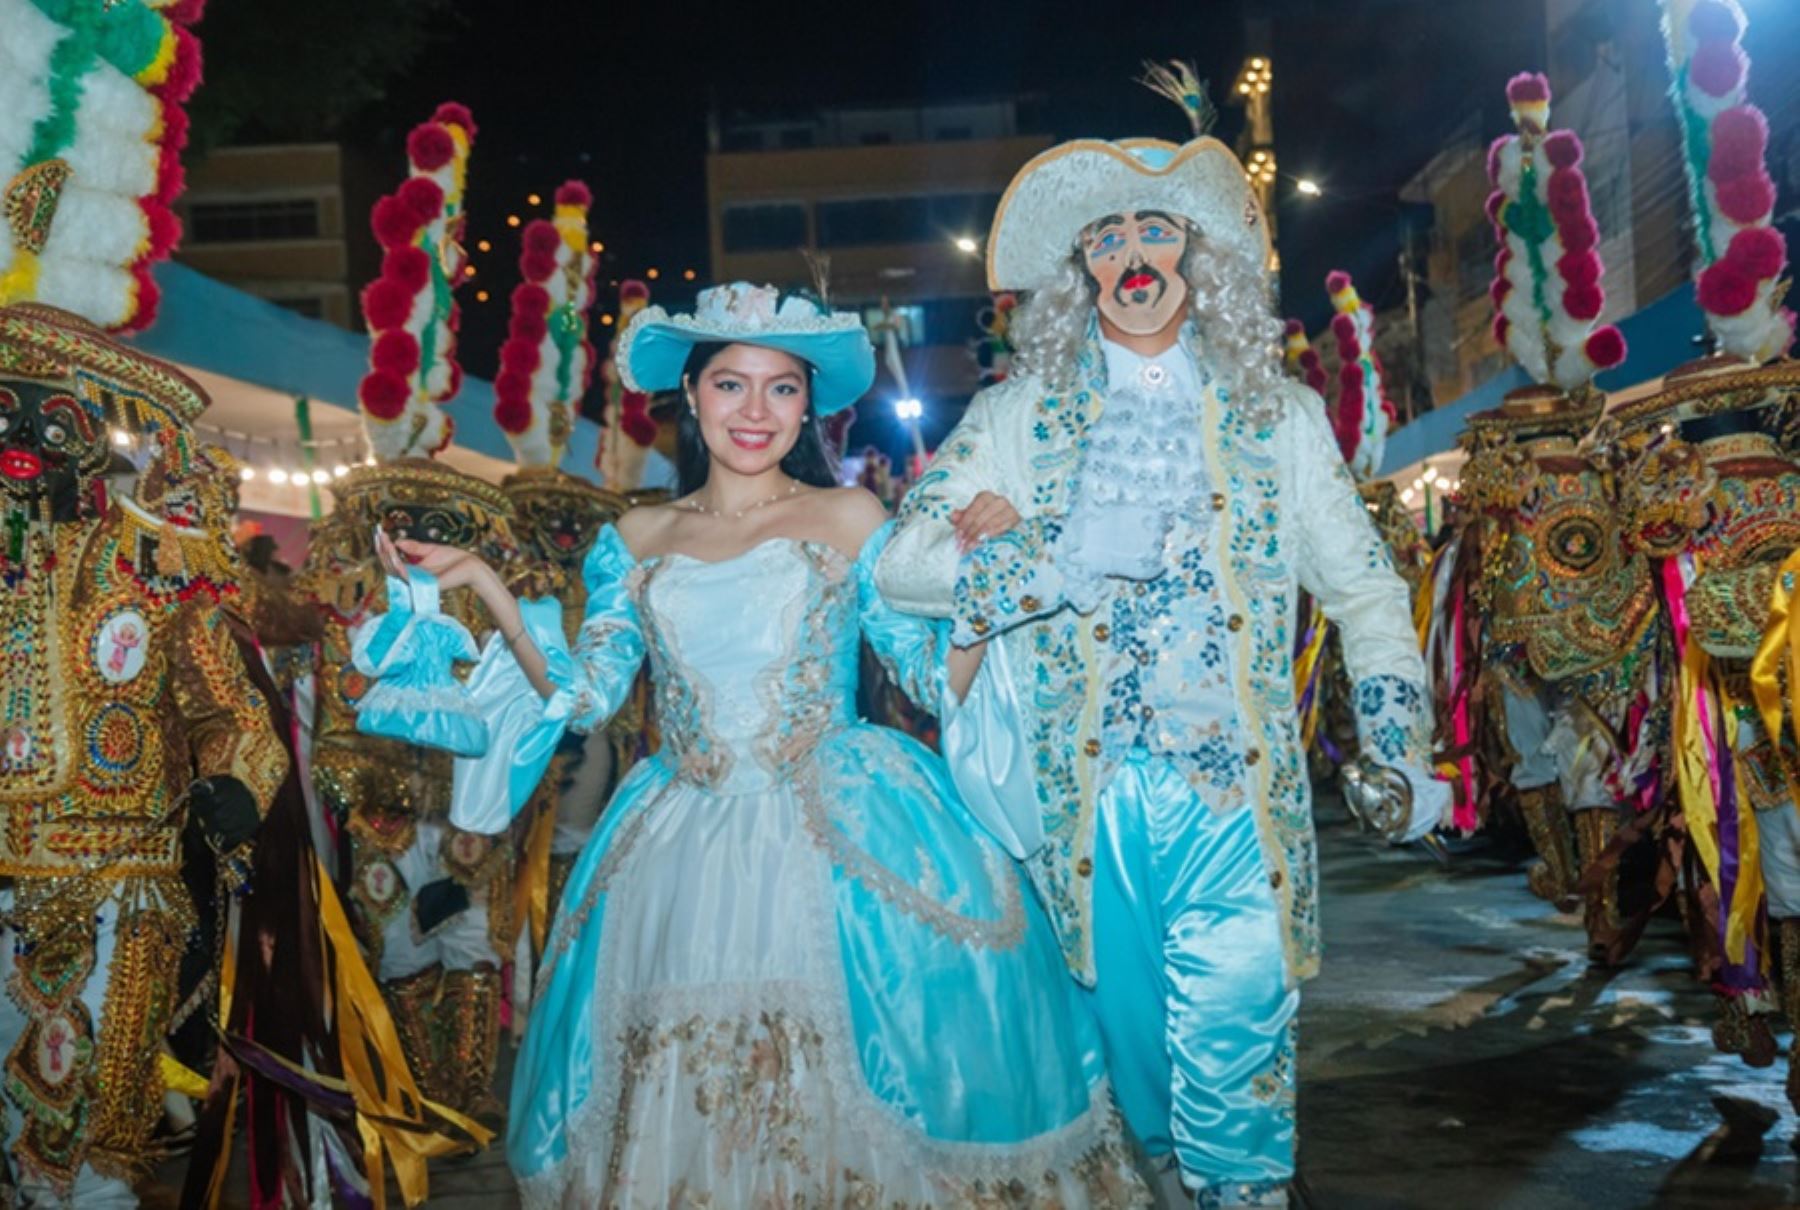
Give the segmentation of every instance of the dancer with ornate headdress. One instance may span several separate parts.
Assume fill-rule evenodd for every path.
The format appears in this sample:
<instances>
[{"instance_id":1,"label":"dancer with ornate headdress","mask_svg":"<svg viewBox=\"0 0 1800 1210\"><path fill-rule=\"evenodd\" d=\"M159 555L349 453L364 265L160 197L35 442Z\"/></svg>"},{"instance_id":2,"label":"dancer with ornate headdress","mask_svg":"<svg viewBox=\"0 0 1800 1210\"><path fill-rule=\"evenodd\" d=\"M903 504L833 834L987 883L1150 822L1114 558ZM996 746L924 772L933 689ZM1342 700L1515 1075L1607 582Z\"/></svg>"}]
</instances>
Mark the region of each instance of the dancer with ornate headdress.
<instances>
[{"instance_id":1,"label":"dancer with ornate headdress","mask_svg":"<svg viewBox=\"0 0 1800 1210\"><path fill-rule=\"evenodd\" d=\"M525 225L520 269L526 281L514 291L510 336L501 351L502 371L495 383L497 417L521 468L499 485L515 509L514 531L524 554L548 574L547 589L562 605L565 633L573 643L587 602L581 569L600 532L627 508L625 497L561 470L577 407L600 363L587 337L588 313L594 301L597 258L589 246L587 216L592 194L582 182L570 181L557 189L554 218ZM540 803L526 829L518 900L528 918L534 954L541 954L546 939L549 913L616 780L636 756L642 727L641 695L633 695L634 709L624 709L605 730L560 750L538 791Z\"/></svg>"},{"instance_id":2,"label":"dancer with ornate headdress","mask_svg":"<svg viewBox=\"0 0 1800 1210\"><path fill-rule=\"evenodd\" d=\"M1784 716L1782 675L1800 670L1785 659L1800 544L1800 365L1789 358L1796 318L1783 304L1788 248L1773 222L1777 196L1766 165L1768 121L1748 99L1748 61L1741 49L1745 13L1730 0L1666 0L1664 28L1694 210L1696 298L1717 351L1666 376L1659 392L1612 409L1593 443L1621 482L1620 523L1630 546L1645 553L1673 647L1669 774L1682 817L1695 899L1688 917L1701 972L1724 1003L1714 1042L1758 1067L1775 1061L1773 973L1790 1026L1800 1019L1800 827L1795 823L1800 754ZM1789 1058L1788 1097L1800 1106L1798 1051Z\"/></svg>"},{"instance_id":3,"label":"dancer with ornate headdress","mask_svg":"<svg viewBox=\"0 0 1800 1210\"><path fill-rule=\"evenodd\" d=\"M1071 141L1029 161L1003 196L989 243L989 286L1027 291L1010 324L1017 354L1007 383L978 395L902 508L898 529L876 569L882 595L898 608L953 620L953 643L993 642L1019 680L1025 766L1036 775L1008 828L1060 933L1067 962L1099 1018L1122 1107L1139 1140L1206 1205L1285 1205L1294 1166L1294 1022L1300 984L1320 963L1315 843L1294 709L1294 608L1303 587L1341 628L1371 782L1388 788L1379 812L1395 840L1419 838L1438 824L1446 795L1433 777L1423 669L1401 581L1355 490L1317 397L1281 373L1281 326L1268 309L1268 228L1236 156L1198 131L1191 143Z\"/></svg>"},{"instance_id":4,"label":"dancer with ornate headdress","mask_svg":"<svg viewBox=\"0 0 1800 1210\"><path fill-rule=\"evenodd\" d=\"M464 107L447 103L408 136L409 177L373 208L372 224L385 249L381 272L361 300L371 333L371 368L359 391L365 426L377 462L331 482L336 510L314 527L302 582L326 611L326 625L313 690L316 699L310 763L318 799L348 835L349 865L340 872L363 945L392 1010L408 1060L426 1096L466 1115L497 1124L502 1112L494 1091L503 993L501 970L516 936L511 889L515 852L509 839L466 833L447 824L453 758L405 729L359 726L357 707L380 664L358 640L369 618L402 605L387 599L374 548L374 531L466 543L502 563L517 560L510 501L498 488L433 460L452 441L452 423L442 404L458 390L456 283L461 281L464 177L475 125ZM471 595L455 593L444 605L460 619L469 657L494 628Z\"/></svg>"},{"instance_id":5,"label":"dancer with ornate headdress","mask_svg":"<svg viewBox=\"0 0 1800 1210\"><path fill-rule=\"evenodd\" d=\"M1655 609L1649 563L1616 523L1618 500L1607 464L1582 443L1605 406L1593 376L1625 360L1625 344L1616 327L1598 322L1604 302L1598 230L1587 199L1580 140L1570 131L1550 129L1551 92L1546 77L1528 72L1511 79L1506 92L1518 133L1496 140L1489 157L1494 228L1502 247L1493 288L1496 338L1537 384L1511 392L1500 408L1471 417L1463 442L1470 455L1460 479L1476 528L1481 567L1461 584L1473 598L1446 597L1447 609L1481 608L1487 613L1486 648L1472 674L1486 681L1513 759L1507 777L1541 863L1531 873L1533 891L1552 902L1571 904L1585 876L1584 917L1593 956L1608 963L1620 961L1655 904L1639 896L1629 912L1621 910L1616 855L1601 863L1621 828L1636 821L1647 827L1667 719L1657 672L1663 632Z\"/></svg>"}]
</instances>

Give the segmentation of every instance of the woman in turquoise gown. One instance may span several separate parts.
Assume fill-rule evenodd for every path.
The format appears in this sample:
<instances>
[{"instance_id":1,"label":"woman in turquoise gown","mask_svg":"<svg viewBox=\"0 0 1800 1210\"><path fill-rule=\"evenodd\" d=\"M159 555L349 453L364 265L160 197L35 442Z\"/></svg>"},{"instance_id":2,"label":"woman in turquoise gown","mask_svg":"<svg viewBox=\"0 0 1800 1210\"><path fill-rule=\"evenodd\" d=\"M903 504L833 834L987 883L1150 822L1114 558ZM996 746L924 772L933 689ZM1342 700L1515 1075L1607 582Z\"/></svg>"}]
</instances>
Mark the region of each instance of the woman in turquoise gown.
<instances>
[{"instance_id":1,"label":"woman in turquoise gown","mask_svg":"<svg viewBox=\"0 0 1800 1210\"><path fill-rule=\"evenodd\" d=\"M584 567L589 605L572 655L558 649L558 631L504 596L495 573L456 551L405 543L402 553L449 587L471 583L489 603L517 659L489 760L506 765L517 801L548 733L599 726L618 708L647 657L663 747L624 779L572 872L553 928L512 1084L507 1154L529 1206L1111 1206L1147 1201L1105 1079L1101 1044L1065 972L1046 920L1008 857L981 834L940 760L911 738L855 717L859 644L866 640L896 682L927 709L954 711L957 699L946 627L891 610L874 589L871 571L888 533L872 497L819 484L816 418L865 392L874 370L861 324L801 300L740 286L705 292L697 315L670 318L651 308L626 333L619 362L639 389L688 388L690 451L705 449L704 481L676 503L633 513L602 533ZM458 800L497 780L476 761L459 764Z\"/></svg>"}]
</instances>

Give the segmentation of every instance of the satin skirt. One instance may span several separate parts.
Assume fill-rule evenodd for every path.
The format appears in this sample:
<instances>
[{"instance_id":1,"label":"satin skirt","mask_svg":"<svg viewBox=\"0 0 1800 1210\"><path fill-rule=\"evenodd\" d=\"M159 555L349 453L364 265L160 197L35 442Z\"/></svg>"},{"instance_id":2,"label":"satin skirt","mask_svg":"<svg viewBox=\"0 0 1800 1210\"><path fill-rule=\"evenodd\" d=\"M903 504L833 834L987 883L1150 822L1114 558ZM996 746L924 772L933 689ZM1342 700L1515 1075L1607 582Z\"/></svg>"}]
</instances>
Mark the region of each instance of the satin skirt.
<instances>
[{"instance_id":1,"label":"satin skirt","mask_svg":"<svg viewBox=\"0 0 1800 1210\"><path fill-rule=\"evenodd\" d=\"M1011 863L974 832L938 761L909 738L858 724L839 730L780 780L751 771L715 788L676 778L662 756L633 768L576 865L563 898L514 1080L507 1155L530 1206L967 1205L1029 1192L1031 1204L1132 1205L1146 1196L1106 1083L1102 1046L1041 914Z\"/></svg>"},{"instance_id":2,"label":"satin skirt","mask_svg":"<svg viewBox=\"0 0 1800 1210\"><path fill-rule=\"evenodd\" d=\"M1125 759L1100 795L1093 877L1097 985L1087 994L1106 1041L1114 1088L1131 1129L1152 1156L1174 1155L1185 1184L1203 1204L1287 1205L1285 1187L1294 1174L1295 1019L1300 995L1287 979L1276 901L1252 809L1215 814L1172 764L1138 750Z\"/></svg>"}]
</instances>

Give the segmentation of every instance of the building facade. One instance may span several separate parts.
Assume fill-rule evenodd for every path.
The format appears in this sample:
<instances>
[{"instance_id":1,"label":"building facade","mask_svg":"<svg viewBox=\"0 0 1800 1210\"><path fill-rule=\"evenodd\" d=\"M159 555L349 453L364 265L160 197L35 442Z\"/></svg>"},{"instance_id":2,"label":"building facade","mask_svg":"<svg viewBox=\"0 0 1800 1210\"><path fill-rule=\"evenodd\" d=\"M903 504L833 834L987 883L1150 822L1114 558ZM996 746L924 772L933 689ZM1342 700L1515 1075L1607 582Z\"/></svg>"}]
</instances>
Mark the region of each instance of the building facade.
<instances>
[{"instance_id":1,"label":"building facade","mask_svg":"<svg viewBox=\"0 0 1800 1210\"><path fill-rule=\"evenodd\" d=\"M909 391L941 417L938 401L960 402L974 392L978 369L969 348L978 335L977 318L989 302L984 266L986 233L1002 192L1019 167L1053 141L1036 130L1029 101L1000 100L913 107L865 107L782 115L714 117L706 166L712 281L743 280L789 284L812 281L811 260L828 267L831 300L837 307L861 309L872 327L892 323L902 347ZM877 396L898 390L884 366Z\"/></svg>"},{"instance_id":2,"label":"building facade","mask_svg":"<svg viewBox=\"0 0 1800 1210\"><path fill-rule=\"evenodd\" d=\"M372 240L350 224L362 222L369 204L346 200L346 156L337 144L295 144L218 148L189 167L187 188L177 205L186 233L175 258L200 272L309 317L350 329L358 324L354 283L368 278L371 267L356 263L372 254Z\"/></svg>"},{"instance_id":3,"label":"building facade","mask_svg":"<svg viewBox=\"0 0 1800 1210\"><path fill-rule=\"evenodd\" d=\"M1606 270L1604 321L1616 323L1688 282L1693 266L1687 186L1657 5L1600 0L1545 0L1544 63L1553 90L1552 125L1578 133L1586 150L1584 165ZM1440 405L1460 397L1505 369L1508 361L1492 334L1492 306L1488 296L1498 246L1484 207L1491 190L1486 171L1487 145L1512 127L1501 95L1474 108L1441 150L1402 190L1402 200L1431 205L1434 217L1426 274L1432 297L1420 320L1431 396ZM1770 167L1783 201L1777 211L1792 214L1800 183L1800 78L1778 68L1800 53L1800 24L1793 5L1752 7L1745 43L1753 63L1749 95L1768 115L1772 132Z\"/></svg>"}]
</instances>

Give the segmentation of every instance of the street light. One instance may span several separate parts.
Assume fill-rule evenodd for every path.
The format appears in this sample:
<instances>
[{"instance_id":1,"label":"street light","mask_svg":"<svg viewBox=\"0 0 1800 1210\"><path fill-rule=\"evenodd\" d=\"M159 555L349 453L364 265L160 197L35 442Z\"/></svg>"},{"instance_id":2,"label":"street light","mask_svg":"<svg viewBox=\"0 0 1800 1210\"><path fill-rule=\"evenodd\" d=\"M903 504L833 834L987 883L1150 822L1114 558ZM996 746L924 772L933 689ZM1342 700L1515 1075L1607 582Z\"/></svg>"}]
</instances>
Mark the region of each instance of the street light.
<instances>
[{"instance_id":1,"label":"street light","mask_svg":"<svg viewBox=\"0 0 1800 1210\"><path fill-rule=\"evenodd\" d=\"M923 405L921 400L913 397L901 397L894 401L895 414L909 428L914 454L914 476L921 475L927 458L920 424L923 414Z\"/></svg>"},{"instance_id":2,"label":"street light","mask_svg":"<svg viewBox=\"0 0 1800 1210\"><path fill-rule=\"evenodd\" d=\"M1300 178L1296 184L1296 189L1302 194L1309 197L1318 197L1322 195L1322 188L1318 183L1308 178Z\"/></svg>"},{"instance_id":3,"label":"street light","mask_svg":"<svg viewBox=\"0 0 1800 1210\"><path fill-rule=\"evenodd\" d=\"M973 255L979 250L979 244L975 239L963 235L955 240L955 247L963 253Z\"/></svg>"}]
</instances>

